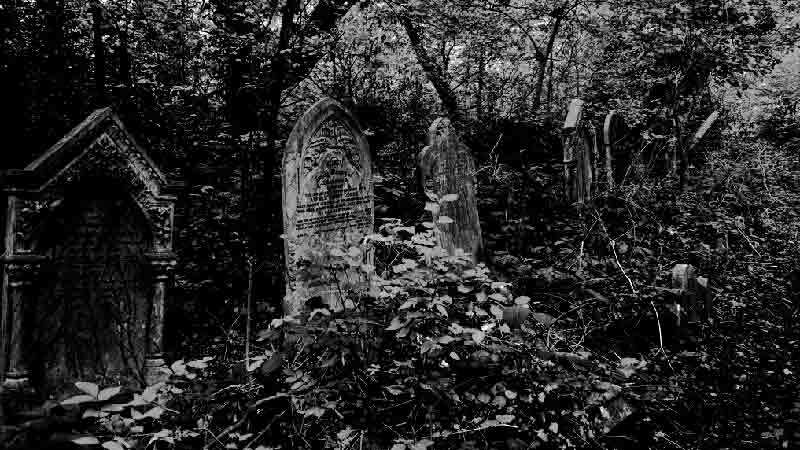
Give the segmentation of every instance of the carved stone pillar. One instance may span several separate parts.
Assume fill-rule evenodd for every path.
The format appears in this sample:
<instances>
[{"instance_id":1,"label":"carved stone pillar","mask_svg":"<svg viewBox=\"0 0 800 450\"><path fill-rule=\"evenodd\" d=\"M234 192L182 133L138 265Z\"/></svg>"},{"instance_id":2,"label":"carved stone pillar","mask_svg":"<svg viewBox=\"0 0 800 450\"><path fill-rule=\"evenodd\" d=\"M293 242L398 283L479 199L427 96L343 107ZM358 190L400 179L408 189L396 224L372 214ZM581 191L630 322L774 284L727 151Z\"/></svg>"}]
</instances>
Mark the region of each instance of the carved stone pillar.
<instances>
[{"instance_id":1,"label":"carved stone pillar","mask_svg":"<svg viewBox=\"0 0 800 450\"><path fill-rule=\"evenodd\" d=\"M28 386L29 376L27 360L24 350L24 312L26 296L29 292L29 288L36 279L41 265L45 258L38 255L5 255L0 260L2 267L2 337L7 346L3 350L7 356L3 365L3 389L19 389Z\"/></svg>"},{"instance_id":2,"label":"carved stone pillar","mask_svg":"<svg viewBox=\"0 0 800 450\"><path fill-rule=\"evenodd\" d=\"M148 255L152 269L153 288L148 319L145 365L145 381L148 386L162 381L165 377L165 371L166 365L163 354L163 328L166 292L176 261L174 254L169 252L167 253L154 253Z\"/></svg>"}]
</instances>

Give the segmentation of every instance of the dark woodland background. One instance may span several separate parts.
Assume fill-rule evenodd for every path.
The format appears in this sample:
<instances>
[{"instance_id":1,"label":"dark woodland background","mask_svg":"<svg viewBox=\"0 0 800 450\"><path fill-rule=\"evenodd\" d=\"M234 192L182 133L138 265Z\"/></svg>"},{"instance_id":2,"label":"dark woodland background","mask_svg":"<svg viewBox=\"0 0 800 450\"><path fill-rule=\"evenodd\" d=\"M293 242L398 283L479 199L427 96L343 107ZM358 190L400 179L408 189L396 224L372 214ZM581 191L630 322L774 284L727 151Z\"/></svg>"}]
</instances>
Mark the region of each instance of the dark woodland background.
<instances>
[{"instance_id":1,"label":"dark woodland background","mask_svg":"<svg viewBox=\"0 0 800 450\"><path fill-rule=\"evenodd\" d=\"M165 332L170 361L215 356L206 379L183 386L185 397L173 392L170 412L146 420L143 429L105 424L92 432L104 443L153 437L160 432L187 448L396 448L791 448L800 444L795 308L800 290L798 243L800 207L800 54L797 50L800 8L794 1L518 0L311 1L287 0L111 0L98 2L0 0L0 133L4 141L0 169L22 168L98 107L110 106L178 187L175 241L178 263L168 297ZM402 350L343 324L337 339L326 343L314 329L298 333L319 345L300 368L292 334L275 337L284 289L280 170L284 143L296 120L322 96L338 99L356 115L368 137L375 165L376 218L395 218L412 227L427 219L416 166L431 121L449 116L476 159L479 208L488 273L456 266L448 295L457 305L466 279L498 296L494 283L509 282L508 301L524 296L531 302L530 336L517 343L498 341L475 360L492 362L456 376L425 366L425 336L447 334L444 321L433 331L414 330ZM563 199L561 126L571 98L585 100L584 118L601 134L607 112L617 110L631 129L624 148L633 165L616 187L600 189L591 202L576 207ZM715 320L690 328L678 326L670 310L670 270L677 263L691 264L712 281ZM385 329L414 288L403 284L397 304L369 311ZM714 110L720 118L696 146L691 137ZM318 388L341 392L322 399L295 384L310 377ZM634 407L618 421L609 403L622 396ZM293 401L278 405L257 402L283 393ZM249 371L243 365L257 352L266 363ZM535 374L520 375L522 361L537 361ZM245 322L261 340L251 349ZM406 360L381 379L375 371ZM545 402L556 384L564 395ZM246 308L250 270L253 304ZM530 403L512 406L525 391ZM469 415L498 422L484 426Z\"/></svg>"}]
</instances>

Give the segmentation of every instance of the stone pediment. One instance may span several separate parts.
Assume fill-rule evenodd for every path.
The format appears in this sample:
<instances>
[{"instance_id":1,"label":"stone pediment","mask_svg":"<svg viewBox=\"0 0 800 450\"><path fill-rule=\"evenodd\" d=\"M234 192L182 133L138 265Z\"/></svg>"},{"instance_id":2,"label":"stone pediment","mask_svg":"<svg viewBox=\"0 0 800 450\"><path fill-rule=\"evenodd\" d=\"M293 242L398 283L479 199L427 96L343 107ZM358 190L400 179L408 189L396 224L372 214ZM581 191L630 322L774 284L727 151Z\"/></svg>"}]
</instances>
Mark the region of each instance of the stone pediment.
<instances>
[{"instance_id":1,"label":"stone pediment","mask_svg":"<svg viewBox=\"0 0 800 450\"><path fill-rule=\"evenodd\" d=\"M117 116L109 107L96 110L55 144L23 169L9 170L4 175L3 185L6 191L19 192L40 192L79 181L81 178L102 176L121 181L130 192L140 192L145 189L151 197L159 198L167 187L167 179L144 150L138 145Z\"/></svg>"},{"instance_id":2,"label":"stone pediment","mask_svg":"<svg viewBox=\"0 0 800 450\"><path fill-rule=\"evenodd\" d=\"M23 169L12 169L3 173L0 183L5 194L15 199L14 217L13 252L18 253L33 252L33 235L27 227L34 226L63 200L72 186L87 186L91 189L104 189L107 183L112 183L132 198L149 223L155 239L153 251L157 253L172 254L172 230L175 197L168 193L173 187L142 147L138 145L117 116L109 107L95 111L71 130L60 140Z\"/></svg>"}]
</instances>

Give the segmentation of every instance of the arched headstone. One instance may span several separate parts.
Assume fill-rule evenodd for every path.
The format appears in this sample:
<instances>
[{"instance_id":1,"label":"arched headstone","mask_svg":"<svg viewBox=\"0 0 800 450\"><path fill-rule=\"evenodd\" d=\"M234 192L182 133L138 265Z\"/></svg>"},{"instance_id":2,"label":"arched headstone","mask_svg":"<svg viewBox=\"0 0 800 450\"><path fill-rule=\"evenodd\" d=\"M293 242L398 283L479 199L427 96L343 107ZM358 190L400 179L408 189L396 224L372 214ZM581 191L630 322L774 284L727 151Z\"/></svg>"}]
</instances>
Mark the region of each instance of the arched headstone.
<instances>
[{"instance_id":1,"label":"arched headstone","mask_svg":"<svg viewBox=\"0 0 800 450\"><path fill-rule=\"evenodd\" d=\"M438 201L438 210L433 212L433 220L435 224L440 245L451 255L455 255L458 249L471 256L474 261L478 258L482 248L481 228L477 208L476 193L475 164L469 148L461 142L449 119L445 118L438 118L430 125L428 133L428 145L420 153L418 157L420 171L426 192L434 193ZM449 194L455 194L455 199L444 198ZM446 216L449 220L441 218Z\"/></svg>"},{"instance_id":2,"label":"arched headstone","mask_svg":"<svg viewBox=\"0 0 800 450\"><path fill-rule=\"evenodd\" d=\"M332 99L323 99L311 107L296 124L288 140L283 160L282 184L283 216L287 278L287 293L284 305L284 311L290 314L301 310L307 301L315 298L336 309L343 307L343 292L367 286L364 272L353 268L341 271L334 267L340 251L369 263L369 252L359 246L364 237L373 232L374 218L374 201L371 157L367 141L353 116L339 103Z\"/></svg>"},{"instance_id":3,"label":"arched headstone","mask_svg":"<svg viewBox=\"0 0 800 450\"><path fill-rule=\"evenodd\" d=\"M87 381L128 376L153 381L158 378L162 365L162 336L166 283L175 259L172 249L173 221L175 197L167 193L169 186L164 175L125 129L116 115L107 108L96 111L25 169L5 172L2 188L6 196L2 267L2 326L0 330L0 361L7 386L23 384L32 376L36 387L46 390L57 389L68 381L83 380Z\"/></svg>"}]
</instances>

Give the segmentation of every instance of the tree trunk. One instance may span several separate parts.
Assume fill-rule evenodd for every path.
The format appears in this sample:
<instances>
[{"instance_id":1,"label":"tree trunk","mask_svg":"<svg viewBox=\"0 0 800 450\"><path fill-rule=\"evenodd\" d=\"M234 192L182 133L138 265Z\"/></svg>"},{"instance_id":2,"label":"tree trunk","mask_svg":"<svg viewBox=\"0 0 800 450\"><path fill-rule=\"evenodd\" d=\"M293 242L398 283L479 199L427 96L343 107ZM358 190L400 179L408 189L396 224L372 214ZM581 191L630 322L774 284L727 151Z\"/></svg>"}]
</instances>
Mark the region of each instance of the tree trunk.
<instances>
[{"instance_id":1,"label":"tree trunk","mask_svg":"<svg viewBox=\"0 0 800 450\"><path fill-rule=\"evenodd\" d=\"M281 96L292 67L292 58L289 52L291 39L295 34L294 18L300 9L300 0L288 0L282 9L281 27L276 49L271 61L271 66L265 88L265 106L259 117L259 128L265 133L265 145L260 156L263 174L260 185L259 206L259 218L267 217L268 227L251 227L254 242L264 242L268 246L277 245L274 232L275 228L280 228L280 206L275 204L277 202L272 181L276 158L275 149L279 131L276 125L281 106ZM257 260L263 260L264 245L259 245L256 250ZM256 230L265 228L271 231L269 235L263 236Z\"/></svg>"},{"instance_id":2,"label":"tree trunk","mask_svg":"<svg viewBox=\"0 0 800 450\"><path fill-rule=\"evenodd\" d=\"M105 48L103 42L102 10L99 2L95 1L92 6L93 28L93 42L95 78L95 105L99 107L106 104L105 87L106 82L105 65Z\"/></svg>"},{"instance_id":3,"label":"tree trunk","mask_svg":"<svg viewBox=\"0 0 800 450\"><path fill-rule=\"evenodd\" d=\"M130 88L131 84L131 66L130 55L128 47L128 35L127 22L125 27L119 31L119 46L117 50L119 65L118 74L120 82L127 88Z\"/></svg>"},{"instance_id":4,"label":"tree trunk","mask_svg":"<svg viewBox=\"0 0 800 450\"><path fill-rule=\"evenodd\" d=\"M483 118L484 114L483 95L485 86L485 54L482 48L479 50L480 54L478 64L478 70L477 91L476 95L477 99L477 105L476 112L477 118L480 122Z\"/></svg>"},{"instance_id":5,"label":"tree trunk","mask_svg":"<svg viewBox=\"0 0 800 450\"><path fill-rule=\"evenodd\" d=\"M248 146L241 145L240 138L243 128L242 122L245 117L241 93L246 65L245 60L249 55L250 47L246 46L235 50L229 58L228 101L228 115L231 125L231 143L235 152L239 154L240 164L240 224L242 235L245 240L245 247L249 250L251 246L251 218L250 210L251 190L250 186L251 172L250 156ZM248 256L244 255L245 263Z\"/></svg>"},{"instance_id":6,"label":"tree trunk","mask_svg":"<svg viewBox=\"0 0 800 450\"><path fill-rule=\"evenodd\" d=\"M688 152L683 144L682 133L682 125L681 118L676 110L673 114L673 130L675 142L675 146L674 151L670 158L668 170L673 174L677 173L680 181L680 185L682 189L685 187L686 179L686 172L688 165Z\"/></svg>"},{"instance_id":7,"label":"tree trunk","mask_svg":"<svg viewBox=\"0 0 800 450\"><path fill-rule=\"evenodd\" d=\"M561 7L554 14L555 19L544 51L543 53L538 53L536 57L538 64L538 72L534 91L532 108L534 113L538 112L541 102L541 97L546 76L548 64L553 50L555 40L560 29L561 23L565 14L565 8Z\"/></svg>"},{"instance_id":8,"label":"tree trunk","mask_svg":"<svg viewBox=\"0 0 800 450\"><path fill-rule=\"evenodd\" d=\"M439 96L443 106L447 114L458 130L462 122L462 115L460 110L455 92L448 83L447 76L428 53L424 46L420 32L409 17L402 17L400 20L407 34L413 50L419 63L425 72L429 80L433 85Z\"/></svg>"},{"instance_id":9,"label":"tree trunk","mask_svg":"<svg viewBox=\"0 0 800 450\"><path fill-rule=\"evenodd\" d=\"M37 128L43 131L41 137L45 142L54 141L66 130L64 120L67 113L66 83L65 74L66 65L64 46L65 42L64 35L64 0L39 0L38 5L44 16L44 26L40 34L43 62L42 60L43 70L41 81L41 90L38 94L40 103L41 119Z\"/></svg>"},{"instance_id":10,"label":"tree trunk","mask_svg":"<svg viewBox=\"0 0 800 450\"><path fill-rule=\"evenodd\" d=\"M2 1L0 12L0 93L2 93L4 107L0 113L0 132L5 138L7 142L23 142L24 123L22 119L28 113L29 105L25 98L24 83L25 70L19 55L20 41L18 8L14 2ZM1 169L15 167L26 162L28 155L23 152L7 149L4 159L0 164ZM0 366L0 373L4 373L4 369Z\"/></svg>"},{"instance_id":11,"label":"tree trunk","mask_svg":"<svg viewBox=\"0 0 800 450\"><path fill-rule=\"evenodd\" d=\"M552 59L549 64L548 75L548 87L546 101L546 107L549 109L552 103L553 89L553 67L554 65Z\"/></svg>"}]
</instances>

